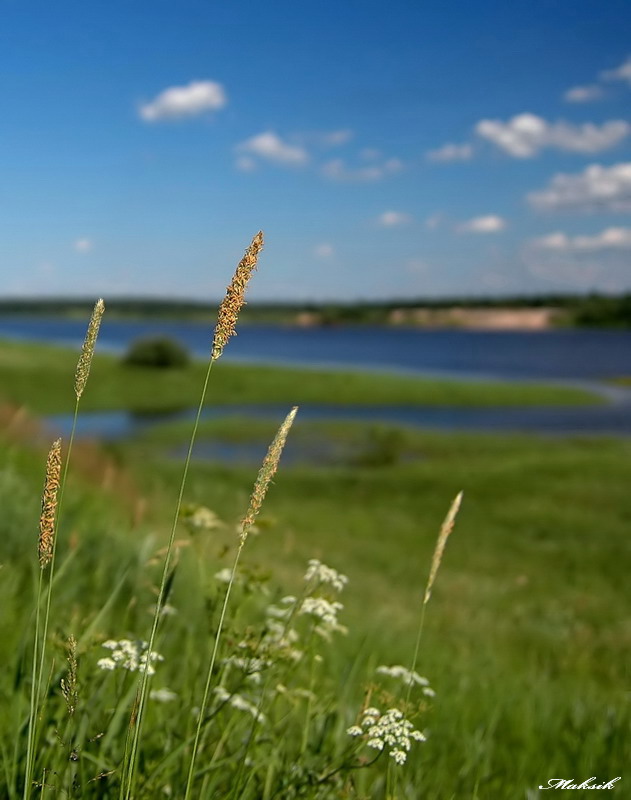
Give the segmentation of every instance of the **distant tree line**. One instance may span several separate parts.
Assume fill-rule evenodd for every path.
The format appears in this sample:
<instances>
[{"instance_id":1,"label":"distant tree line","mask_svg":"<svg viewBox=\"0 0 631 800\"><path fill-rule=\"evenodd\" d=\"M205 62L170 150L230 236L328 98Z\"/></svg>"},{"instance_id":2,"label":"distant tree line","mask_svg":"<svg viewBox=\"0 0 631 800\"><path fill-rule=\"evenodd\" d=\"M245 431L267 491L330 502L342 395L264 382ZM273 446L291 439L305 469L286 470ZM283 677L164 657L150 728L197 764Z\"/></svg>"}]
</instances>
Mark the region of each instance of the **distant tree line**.
<instances>
[{"instance_id":1,"label":"distant tree line","mask_svg":"<svg viewBox=\"0 0 631 800\"><path fill-rule=\"evenodd\" d=\"M393 310L468 308L554 308L564 312L561 317L565 325L586 327L631 328L631 292L615 296L592 293L588 295L546 294L529 296L414 298L393 298L382 301L359 301L350 303L280 302L261 302L246 304L242 317L243 322L295 323L301 316L305 318L313 317L313 325L386 325ZM182 300L147 298L115 298L107 300L108 317L135 318L166 318L184 320L213 321L217 303ZM23 315L83 317L90 314L95 298L61 298L0 298L0 315Z\"/></svg>"}]
</instances>

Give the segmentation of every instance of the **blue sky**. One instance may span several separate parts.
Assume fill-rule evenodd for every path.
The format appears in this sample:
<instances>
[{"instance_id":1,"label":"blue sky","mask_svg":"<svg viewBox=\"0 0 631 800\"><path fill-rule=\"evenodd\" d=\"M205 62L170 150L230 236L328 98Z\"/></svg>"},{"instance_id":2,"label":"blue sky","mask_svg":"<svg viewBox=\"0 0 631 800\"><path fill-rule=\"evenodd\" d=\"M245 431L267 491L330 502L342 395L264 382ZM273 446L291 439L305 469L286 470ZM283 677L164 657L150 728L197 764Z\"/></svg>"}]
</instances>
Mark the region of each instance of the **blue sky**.
<instances>
[{"instance_id":1,"label":"blue sky","mask_svg":"<svg viewBox=\"0 0 631 800\"><path fill-rule=\"evenodd\" d=\"M4 103L0 121L0 293L4 296L61 295L158 295L218 299L250 237L261 227L267 243L250 299L345 299L631 289L631 7L626 0L489 0L485 2L247 2L137 1L45 2L0 0L0 81Z\"/></svg>"}]
</instances>

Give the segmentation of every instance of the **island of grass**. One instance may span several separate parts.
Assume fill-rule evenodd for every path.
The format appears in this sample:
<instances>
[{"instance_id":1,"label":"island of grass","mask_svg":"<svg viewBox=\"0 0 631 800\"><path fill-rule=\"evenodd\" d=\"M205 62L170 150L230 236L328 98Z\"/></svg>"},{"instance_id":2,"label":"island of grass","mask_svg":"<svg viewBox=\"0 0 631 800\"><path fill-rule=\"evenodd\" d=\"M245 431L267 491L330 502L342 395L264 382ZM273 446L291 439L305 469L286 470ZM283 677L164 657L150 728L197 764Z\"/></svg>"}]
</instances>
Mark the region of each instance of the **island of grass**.
<instances>
[{"instance_id":1,"label":"island of grass","mask_svg":"<svg viewBox=\"0 0 631 800\"><path fill-rule=\"evenodd\" d=\"M451 407L536 406L574 406L604 402L600 396L581 389L544 383L433 379L384 373L237 364L221 360L215 363L206 405L255 404L283 403L289 405L305 403L340 405L414 405ZM93 362L89 388L82 399L82 411L125 409L142 412L160 412L197 406L206 367L198 361L178 369L152 369L123 364L119 357L109 354L96 354ZM49 414L71 411L74 405L74 396L67 377L76 369L77 352L71 348L2 340L0 344L0 400L25 407L36 413Z\"/></svg>"}]
</instances>

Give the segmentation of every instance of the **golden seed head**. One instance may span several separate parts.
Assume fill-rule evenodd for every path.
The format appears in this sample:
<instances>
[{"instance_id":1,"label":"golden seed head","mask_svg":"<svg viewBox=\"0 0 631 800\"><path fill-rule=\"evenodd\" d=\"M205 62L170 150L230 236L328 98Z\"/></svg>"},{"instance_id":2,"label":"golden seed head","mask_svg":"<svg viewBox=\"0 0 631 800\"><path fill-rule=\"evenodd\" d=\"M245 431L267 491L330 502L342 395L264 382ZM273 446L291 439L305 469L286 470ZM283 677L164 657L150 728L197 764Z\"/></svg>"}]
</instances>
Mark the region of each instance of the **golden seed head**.
<instances>
[{"instance_id":1,"label":"golden seed head","mask_svg":"<svg viewBox=\"0 0 631 800\"><path fill-rule=\"evenodd\" d=\"M60 483L61 467L61 439L57 439L53 444L49 452L47 460L45 484L42 499L42 507L39 526L39 555L40 565L42 569L48 565L52 558L55 530L55 521L57 505L57 495Z\"/></svg>"},{"instance_id":2,"label":"golden seed head","mask_svg":"<svg viewBox=\"0 0 631 800\"><path fill-rule=\"evenodd\" d=\"M460 492L454 500L441 527L432 560L429 577L424 597L423 603L426 604L429 600L431 595L431 591L438 569L440 565L447 540L454 526L455 520L461 504L463 492Z\"/></svg>"},{"instance_id":3,"label":"golden seed head","mask_svg":"<svg viewBox=\"0 0 631 800\"><path fill-rule=\"evenodd\" d=\"M245 302L245 291L252 272L256 269L258 257L263 247L263 234L260 230L252 240L237 268L219 309L212 347L211 354L213 360L220 357L226 344L231 336L236 335L236 325L239 313Z\"/></svg>"},{"instance_id":4,"label":"golden seed head","mask_svg":"<svg viewBox=\"0 0 631 800\"><path fill-rule=\"evenodd\" d=\"M98 334L101 321L105 308L104 301L100 298L95 305L89 322L75 374L75 392L78 400L81 396L85 387L89 374L96 341Z\"/></svg>"},{"instance_id":5,"label":"golden seed head","mask_svg":"<svg viewBox=\"0 0 631 800\"><path fill-rule=\"evenodd\" d=\"M270 446L259 471L252 493L248 510L241 524L240 542L241 547L245 542L250 528L253 524L259 512L271 481L277 470L281 455L290 429L297 413L299 407L295 406L291 410L280 427Z\"/></svg>"},{"instance_id":6,"label":"golden seed head","mask_svg":"<svg viewBox=\"0 0 631 800\"><path fill-rule=\"evenodd\" d=\"M60 683L63 696L66 702L68 714L72 717L76 709L78 698L77 669L77 642L74 636L70 635L66 644L67 653L68 671L66 678L61 678Z\"/></svg>"}]
</instances>

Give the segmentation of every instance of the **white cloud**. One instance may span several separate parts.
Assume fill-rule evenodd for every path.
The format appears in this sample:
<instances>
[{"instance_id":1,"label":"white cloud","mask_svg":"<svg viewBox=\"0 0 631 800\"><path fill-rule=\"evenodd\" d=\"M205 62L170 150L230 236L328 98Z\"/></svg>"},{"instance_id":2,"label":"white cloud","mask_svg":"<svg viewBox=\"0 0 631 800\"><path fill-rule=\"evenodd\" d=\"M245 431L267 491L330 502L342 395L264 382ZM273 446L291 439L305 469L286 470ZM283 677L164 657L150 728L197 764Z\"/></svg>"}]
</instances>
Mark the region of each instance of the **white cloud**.
<instances>
[{"instance_id":1,"label":"white cloud","mask_svg":"<svg viewBox=\"0 0 631 800\"><path fill-rule=\"evenodd\" d=\"M502 231L506 226L506 221L501 217L497 215L487 215L474 218L459 225L457 231L463 233L475 233L479 234L496 233Z\"/></svg>"},{"instance_id":2,"label":"white cloud","mask_svg":"<svg viewBox=\"0 0 631 800\"><path fill-rule=\"evenodd\" d=\"M317 245L314 249L314 255L318 258L324 259L331 258L334 254L334 250L333 246L329 243L324 242Z\"/></svg>"},{"instance_id":3,"label":"white cloud","mask_svg":"<svg viewBox=\"0 0 631 800\"><path fill-rule=\"evenodd\" d=\"M562 232L557 232L535 239L532 243L534 247L557 252L593 252L605 250L631 250L631 228L615 227L610 227L595 235L580 235L571 237Z\"/></svg>"},{"instance_id":4,"label":"white cloud","mask_svg":"<svg viewBox=\"0 0 631 800\"><path fill-rule=\"evenodd\" d=\"M442 212L436 212L425 219L424 223L426 228L430 230L434 230L440 226L444 222L445 216Z\"/></svg>"},{"instance_id":5,"label":"white cloud","mask_svg":"<svg viewBox=\"0 0 631 800\"><path fill-rule=\"evenodd\" d=\"M543 211L569 210L588 212L631 212L631 161L606 167L596 164L586 167L583 172L576 174L558 174L553 177L548 187L541 191L528 194L528 201L536 209Z\"/></svg>"},{"instance_id":6,"label":"white cloud","mask_svg":"<svg viewBox=\"0 0 631 800\"><path fill-rule=\"evenodd\" d=\"M73 247L76 252L84 254L90 252L93 248L93 243L91 239L87 238L79 238L73 243Z\"/></svg>"},{"instance_id":7,"label":"white cloud","mask_svg":"<svg viewBox=\"0 0 631 800\"><path fill-rule=\"evenodd\" d=\"M381 155L380 149L372 148L364 148L360 151L359 155L362 160L369 161L374 161L378 159Z\"/></svg>"},{"instance_id":8,"label":"white cloud","mask_svg":"<svg viewBox=\"0 0 631 800\"><path fill-rule=\"evenodd\" d=\"M254 136L236 146L236 150L249 156L254 156L273 163L285 166L302 166L308 162L309 156L304 147L284 141L275 133L271 131L266 131Z\"/></svg>"},{"instance_id":9,"label":"white cloud","mask_svg":"<svg viewBox=\"0 0 631 800\"><path fill-rule=\"evenodd\" d=\"M412 221L411 215L405 212L402 212L390 210L382 213L377 220L377 224L382 227L396 227L408 224Z\"/></svg>"},{"instance_id":10,"label":"white cloud","mask_svg":"<svg viewBox=\"0 0 631 800\"><path fill-rule=\"evenodd\" d=\"M608 81L613 81L620 80L628 82L631 86L631 55L620 66L612 70L605 71L601 73L601 79Z\"/></svg>"},{"instance_id":11,"label":"white cloud","mask_svg":"<svg viewBox=\"0 0 631 800\"><path fill-rule=\"evenodd\" d=\"M187 85L167 88L159 94L151 101L141 106L139 112L142 119L148 122L197 116L202 113L221 109L226 105L227 99L223 85L213 81L193 81Z\"/></svg>"},{"instance_id":12,"label":"white cloud","mask_svg":"<svg viewBox=\"0 0 631 800\"><path fill-rule=\"evenodd\" d=\"M510 155L517 158L531 158L546 148L555 148L563 151L583 153L596 153L614 146L631 133L631 125L625 121L619 120L608 121L599 126L592 123L576 125L562 121L551 123L533 114L526 113L515 116L506 122L499 120L483 120L477 123L475 130L477 134L491 142Z\"/></svg>"},{"instance_id":13,"label":"white cloud","mask_svg":"<svg viewBox=\"0 0 631 800\"><path fill-rule=\"evenodd\" d=\"M439 148L426 153L427 160L434 162L441 163L470 160L473 155L473 147L469 144L459 144L448 143Z\"/></svg>"},{"instance_id":14,"label":"white cloud","mask_svg":"<svg viewBox=\"0 0 631 800\"><path fill-rule=\"evenodd\" d=\"M322 168L322 174L331 180L349 182L373 182L378 181L390 175L397 174L403 167L402 162L396 158L390 158L378 163L372 164L368 166L354 167L348 167L343 159L334 159L324 164Z\"/></svg>"},{"instance_id":15,"label":"white cloud","mask_svg":"<svg viewBox=\"0 0 631 800\"><path fill-rule=\"evenodd\" d=\"M566 102L575 103L584 103L599 99L603 94L602 88L594 84L589 84L591 85L576 86L569 89L564 93L563 98Z\"/></svg>"},{"instance_id":16,"label":"white cloud","mask_svg":"<svg viewBox=\"0 0 631 800\"><path fill-rule=\"evenodd\" d=\"M352 139L355 133L350 129L341 129L321 134L321 142L326 146L334 147L335 146L339 146L346 143Z\"/></svg>"}]
</instances>

